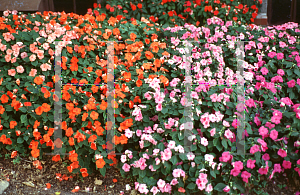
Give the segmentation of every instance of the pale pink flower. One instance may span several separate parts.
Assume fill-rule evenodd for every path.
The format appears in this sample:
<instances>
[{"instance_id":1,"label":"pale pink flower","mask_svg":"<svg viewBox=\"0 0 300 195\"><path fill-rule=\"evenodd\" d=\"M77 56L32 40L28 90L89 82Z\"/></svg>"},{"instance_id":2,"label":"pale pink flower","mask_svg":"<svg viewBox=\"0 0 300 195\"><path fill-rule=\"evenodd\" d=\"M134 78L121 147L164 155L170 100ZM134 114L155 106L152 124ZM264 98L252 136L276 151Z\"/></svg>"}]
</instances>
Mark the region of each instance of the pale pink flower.
<instances>
[{"instance_id":1,"label":"pale pink flower","mask_svg":"<svg viewBox=\"0 0 300 195\"><path fill-rule=\"evenodd\" d=\"M224 120L223 121L223 126L227 127L231 127L230 126L229 122L228 122Z\"/></svg>"},{"instance_id":2,"label":"pale pink flower","mask_svg":"<svg viewBox=\"0 0 300 195\"><path fill-rule=\"evenodd\" d=\"M233 138L233 134L228 128L225 132L225 134L224 134L227 139Z\"/></svg>"},{"instance_id":3,"label":"pale pink flower","mask_svg":"<svg viewBox=\"0 0 300 195\"><path fill-rule=\"evenodd\" d=\"M24 71L23 65L22 67L21 65L16 67L18 73L23 73Z\"/></svg>"},{"instance_id":4,"label":"pale pink flower","mask_svg":"<svg viewBox=\"0 0 300 195\"><path fill-rule=\"evenodd\" d=\"M8 75L11 76L15 76L16 72L16 70L14 69L9 69L8 71Z\"/></svg>"},{"instance_id":5,"label":"pale pink flower","mask_svg":"<svg viewBox=\"0 0 300 195\"><path fill-rule=\"evenodd\" d=\"M36 55L34 54L32 54L29 58L30 61L32 62L36 60Z\"/></svg>"}]
</instances>

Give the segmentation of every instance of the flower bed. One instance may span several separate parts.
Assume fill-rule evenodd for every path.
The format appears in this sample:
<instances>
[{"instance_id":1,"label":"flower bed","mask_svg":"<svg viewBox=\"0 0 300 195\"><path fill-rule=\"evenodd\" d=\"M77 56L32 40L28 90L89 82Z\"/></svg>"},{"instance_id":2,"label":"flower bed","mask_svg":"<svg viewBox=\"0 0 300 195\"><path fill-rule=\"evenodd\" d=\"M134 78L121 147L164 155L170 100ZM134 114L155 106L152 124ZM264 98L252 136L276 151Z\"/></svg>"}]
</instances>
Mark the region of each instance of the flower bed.
<instances>
[{"instance_id":1,"label":"flower bed","mask_svg":"<svg viewBox=\"0 0 300 195\"><path fill-rule=\"evenodd\" d=\"M137 176L136 189L141 193L168 194L192 193L202 191L208 194L214 191L234 193L243 193L246 185L262 186L265 181L261 181L262 174L270 178L279 173L284 173L291 177L299 177L300 162L298 153L300 121L299 99L300 81L300 67L299 46L299 25L292 23L267 29L257 27L251 28L229 21L225 22L215 17L207 20L207 25L198 28L192 25L164 29L145 19L128 21L121 15L108 18L103 12L95 17L87 14L83 17L73 14L45 12L19 17L16 12L1 19L0 30L0 61L4 64L1 69L0 86L1 142L0 147L12 151L11 157L18 161L17 153L42 159L42 154L52 152L55 145L63 144L62 151L71 154L66 159L70 160L69 172L86 177L94 171L99 171L102 175L121 158L118 165L124 177ZM105 143L106 130L107 86L64 86L62 91L63 117L63 140L52 140L54 132L54 102L59 98L54 94L55 84L53 73L55 39L63 40L59 43L62 51L62 83L82 84L107 82L107 49L104 40L124 42L114 44L115 84L116 92L115 102L116 136L114 140L117 152L124 153L120 157L112 153L101 155L111 148L111 143ZM240 124L235 116L244 111L244 105L237 104L237 91L232 87L222 85L226 83L236 83L237 79L236 41L248 41L245 45L244 73L245 89L245 102L245 125L245 151L254 155L244 156L235 154L235 132ZM191 41L192 81L209 82L210 85L192 86L191 95L194 120L191 151L185 145L185 121L183 117L186 103L185 96L185 63L186 48L189 43L184 41ZM37 168L42 169L40 161L36 159L35 164ZM62 156L56 155L51 159L58 162Z\"/></svg>"}]
</instances>

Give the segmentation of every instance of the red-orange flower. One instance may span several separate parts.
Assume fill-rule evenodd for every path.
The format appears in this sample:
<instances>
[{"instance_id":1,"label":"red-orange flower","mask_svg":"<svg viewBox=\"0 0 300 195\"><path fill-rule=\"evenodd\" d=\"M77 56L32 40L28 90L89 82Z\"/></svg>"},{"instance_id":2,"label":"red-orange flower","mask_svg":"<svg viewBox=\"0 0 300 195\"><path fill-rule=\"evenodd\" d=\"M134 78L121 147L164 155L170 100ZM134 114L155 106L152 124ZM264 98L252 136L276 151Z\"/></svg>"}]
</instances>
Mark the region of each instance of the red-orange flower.
<instances>
[{"instance_id":1,"label":"red-orange flower","mask_svg":"<svg viewBox=\"0 0 300 195\"><path fill-rule=\"evenodd\" d=\"M10 121L10 129L13 129L17 124L17 122L15 121Z\"/></svg>"},{"instance_id":2,"label":"red-orange flower","mask_svg":"<svg viewBox=\"0 0 300 195\"><path fill-rule=\"evenodd\" d=\"M42 85L43 83L43 79L41 77L37 76L36 78L35 76L34 83L38 85Z\"/></svg>"},{"instance_id":3,"label":"red-orange flower","mask_svg":"<svg viewBox=\"0 0 300 195\"><path fill-rule=\"evenodd\" d=\"M11 158L15 158L17 155L17 151L13 151L11 154Z\"/></svg>"},{"instance_id":4,"label":"red-orange flower","mask_svg":"<svg viewBox=\"0 0 300 195\"><path fill-rule=\"evenodd\" d=\"M154 56L150 51L146 51L145 54L146 58L149 60L153 58Z\"/></svg>"},{"instance_id":5,"label":"red-orange flower","mask_svg":"<svg viewBox=\"0 0 300 195\"><path fill-rule=\"evenodd\" d=\"M2 104L5 103L9 102L8 101L8 96L5 94L4 94L1 96L1 100Z\"/></svg>"},{"instance_id":6,"label":"red-orange flower","mask_svg":"<svg viewBox=\"0 0 300 195\"><path fill-rule=\"evenodd\" d=\"M60 159L60 155L56 155L52 157L52 161L58 162Z\"/></svg>"},{"instance_id":7,"label":"red-orange flower","mask_svg":"<svg viewBox=\"0 0 300 195\"><path fill-rule=\"evenodd\" d=\"M142 9L142 4L140 3L136 6L140 9Z\"/></svg>"},{"instance_id":8,"label":"red-orange flower","mask_svg":"<svg viewBox=\"0 0 300 195\"><path fill-rule=\"evenodd\" d=\"M51 184L50 183L46 183L47 190L48 189L52 188L51 187Z\"/></svg>"},{"instance_id":9,"label":"red-orange flower","mask_svg":"<svg viewBox=\"0 0 300 195\"><path fill-rule=\"evenodd\" d=\"M90 115L90 117L94 120L98 119L99 114L97 112L93 111L92 111Z\"/></svg>"},{"instance_id":10,"label":"red-orange flower","mask_svg":"<svg viewBox=\"0 0 300 195\"><path fill-rule=\"evenodd\" d=\"M103 168L106 163L105 162L102 158L101 158L97 160L96 163L97 168Z\"/></svg>"}]
</instances>

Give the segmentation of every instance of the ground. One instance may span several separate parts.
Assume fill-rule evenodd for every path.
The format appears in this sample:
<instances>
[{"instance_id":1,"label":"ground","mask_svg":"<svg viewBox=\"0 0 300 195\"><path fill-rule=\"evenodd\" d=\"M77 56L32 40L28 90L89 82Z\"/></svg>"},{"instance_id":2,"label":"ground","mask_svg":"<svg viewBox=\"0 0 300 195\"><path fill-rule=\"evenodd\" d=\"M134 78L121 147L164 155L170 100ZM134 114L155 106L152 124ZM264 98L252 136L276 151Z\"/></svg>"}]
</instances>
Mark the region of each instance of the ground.
<instances>
[{"instance_id":1,"label":"ground","mask_svg":"<svg viewBox=\"0 0 300 195\"><path fill-rule=\"evenodd\" d=\"M61 161L57 162L53 162L50 156L46 156L44 161L42 159L43 167L42 171L32 166L32 159L28 158L22 158L20 164L13 164L12 159L5 159L4 157L5 151L1 151L2 156L0 159L0 179L4 179L9 178L9 187L2 193L8 195L27 195L32 194L37 195L41 194L46 195L54 195L59 194L63 195L80 194L84 194L119 195L121 190L126 195L138 195L134 189L134 179L123 179L120 174L118 169L114 167L108 170L104 178L100 173L88 176L81 181L79 177L70 178L66 180L59 181L56 177L56 173L66 174L67 176L71 175ZM267 186L264 188L264 192L266 192L270 195L294 195L297 190L299 190L299 183L296 179L296 183L290 184L284 177L280 177L268 182ZM71 192L76 186L80 186L80 190L76 193ZM34 187L27 186L22 182L32 182ZM104 182L100 185L96 185L94 180L101 180ZM46 189L46 183L50 183L52 185L50 189ZM126 190L126 184L130 184L132 190ZM113 183L112 179L117 179L117 183ZM90 188L89 192L85 192L85 188ZM281 187L279 185L287 185L287 188Z\"/></svg>"}]
</instances>

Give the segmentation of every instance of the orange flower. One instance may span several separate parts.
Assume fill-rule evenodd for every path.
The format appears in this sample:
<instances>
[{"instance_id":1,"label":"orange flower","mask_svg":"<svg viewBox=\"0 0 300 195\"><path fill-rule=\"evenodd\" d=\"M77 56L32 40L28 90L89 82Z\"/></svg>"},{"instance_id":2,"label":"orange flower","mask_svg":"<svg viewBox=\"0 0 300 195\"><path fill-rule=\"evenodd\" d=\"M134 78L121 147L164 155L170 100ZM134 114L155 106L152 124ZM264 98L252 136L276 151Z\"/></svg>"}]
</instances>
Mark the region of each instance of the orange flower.
<instances>
[{"instance_id":1,"label":"orange flower","mask_svg":"<svg viewBox=\"0 0 300 195\"><path fill-rule=\"evenodd\" d=\"M68 152L70 153L69 158L70 161L73 162L77 161L78 154L74 152L76 151L75 150Z\"/></svg>"},{"instance_id":2,"label":"orange flower","mask_svg":"<svg viewBox=\"0 0 300 195\"><path fill-rule=\"evenodd\" d=\"M88 118L88 113L85 112L82 116L82 121L86 121L87 116Z\"/></svg>"},{"instance_id":3,"label":"orange flower","mask_svg":"<svg viewBox=\"0 0 300 195\"><path fill-rule=\"evenodd\" d=\"M137 87L143 86L142 85L143 83L139 78L136 82Z\"/></svg>"},{"instance_id":4,"label":"orange flower","mask_svg":"<svg viewBox=\"0 0 300 195\"><path fill-rule=\"evenodd\" d=\"M69 141L70 146L74 146L74 138L70 137L68 143Z\"/></svg>"},{"instance_id":5,"label":"orange flower","mask_svg":"<svg viewBox=\"0 0 300 195\"><path fill-rule=\"evenodd\" d=\"M8 96L4 94L1 96L1 100L2 104L5 103L9 102L8 101Z\"/></svg>"},{"instance_id":6,"label":"orange flower","mask_svg":"<svg viewBox=\"0 0 300 195\"><path fill-rule=\"evenodd\" d=\"M185 189L181 187L177 190L180 192L185 193Z\"/></svg>"},{"instance_id":7,"label":"orange flower","mask_svg":"<svg viewBox=\"0 0 300 195\"><path fill-rule=\"evenodd\" d=\"M10 121L10 129L13 129L17 124L17 122L15 121Z\"/></svg>"},{"instance_id":8,"label":"orange flower","mask_svg":"<svg viewBox=\"0 0 300 195\"><path fill-rule=\"evenodd\" d=\"M19 130L18 131L17 129L16 134L18 137L21 133L21 131Z\"/></svg>"},{"instance_id":9,"label":"orange flower","mask_svg":"<svg viewBox=\"0 0 300 195\"><path fill-rule=\"evenodd\" d=\"M34 83L38 85L42 85L43 83L43 79L41 77L37 76L36 78L35 76Z\"/></svg>"},{"instance_id":10,"label":"orange flower","mask_svg":"<svg viewBox=\"0 0 300 195\"><path fill-rule=\"evenodd\" d=\"M60 159L60 155L56 155L52 157L52 161L58 162Z\"/></svg>"},{"instance_id":11,"label":"orange flower","mask_svg":"<svg viewBox=\"0 0 300 195\"><path fill-rule=\"evenodd\" d=\"M132 10L135 11L136 10L136 6L135 5L131 5Z\"/></svg>"},{"instance_id":12,"label":"orange flower","mask_svg":"<svg viewBox=\"0 0 300 195\"><path fill-rule=\"evenodd\" d=\"M78 131L77 131L76 135L73 137L76 138L78 143L79 143L85 140L86 138L86 136Z\"/></svg>"},{"instance_id":13,"label":"orange flower","mask_svg":"<svg viewBox=\"0 0 300 195\"><path fill-rule=\"evenodd\" d=\"M51 187L51 184L50 183L46 183L47 190L48 189L52 188Z\"/></svg>"},{"instance_id":14,"label":"orange flower","mask_svg":"<svg viewBox=\"0 0 300 195\"><path fill-rule=\"evenodd\" d=\"M96 144L97 143L92 142L91 145L91 149L96 150L97 149Z\"/></svg>"},{"instance_id":15,"label":"orange flower","mask_svg":"<svg viewBox=\"0 0 300 195\"><path fill-rule=\"evenodd\" d=\"M104 160L101 158L97 160L96 163L97 168L99 168L99 169L104 167L105 163L106 164Z\"/></svg>"},{"instance_id":16,"label":"orange flower","mask_svg":"<svg viewBox=\"0 0 300 195\"><path fill-rule=\"evenodd\" d=\"M145 39L146 44L149 44L150 43L150 39Z\"/></svg>"},{"instance_id":17,"label":"orange flower","mask_svg":"<svg viewBox=\"0 0 300 195\"><path fill-rule=\"evenodd\" d=\"M148 60L152 59L154 55L149 51L147 51L146 50L145 55Z\"/></svg>"},{"instance_id":18,"label":"orange flower","mask_svg":"<svg viewBox=\"0 0 300 195\"><path fill-rule=\"evenodd\" d=\"M130 38L133 42L136 38L136 34L135 33L131 33L130 36Z\"/></svg>"},{"instance_id":19,"label":"orange flower","mask_svg":"<svg viewBox=\"0 0 300 195\"><path fill-rule=\"evenodd\" d=\"M50 105L46 103L43 103L42 105L44 113L45 112L47 112L51 110Z\"/></svg>"},{"instance_id":20,"label":"orange flower","mask_svg":"<svg viewBox=\"0 0 300 195\"><path fill-rule=\"evenodd\" d=\"M71 127L69 127L66 131L66 136L68 137L72 136L74 132L73 131Z\"/></svg>"},{"instance_id":21,"label":"orange flower","mask_svg":"<svg viewBox=\"0 0 300 195\"><path fill-rule=\"evenodd\" d=\"M106 110L107 106L107 101L106 103L103 99L102 102L100 105L100 109L102 110Z\"/></svg>"},{"instance_id":22,"label":"orange flower","mask_svg":"<svg viewBox=\"0 0 300 195\"><path fill-rule=\"evenodd\" d=\"M92 135L88 138L88 142L94 142L97 138L97 136L96 135Z\"/></svg>"},{"instance_id":23,"label":"orange flower","mask_svg":"<svg viewBox=\"0 0 300 195\"><path fill-rule=\"evenodd\" d=\"M11 154L11 158L15 158L17 155L17 151L13 151Z\"/></svg>"},{"instance_id":24,"label":"orange flower","mask_svg":"<svg viewBox=\"0 0 300 195\"><path fill-rule=\"evenodd\" d=\"M117 179L113 179L113 182L116 183L117 181Z\"/></svg>"},{"instance_id":25,"label":"orange flower","mask_svg":"<svg viewBox=\"0 0 300 195\"><path fill-rule=\"evenodd\" d=\"M37 115L42 115L43 111L43 107L40 106L36 108L35 111Z\"/></svg>"},{"instance_id":26,"label":"orange flower","mask_svg":"<svg viewBox=\"0 0 300 195\"><path fill-rule=\"evenodd\" d=\"M131 73L129 72L125 72L124 71L123 76L126 82L129 82L131 79Z\"/></svg>"},{"instance_id":27,"label":"orange flower","mask_svg":"<svg viewBox=\"0 0 300 195\"><path fill-rule=\"evenodd\" d=\"M93 111L92 111L90 115L90 117L94 120L98 119L99 114L97 112Z\"/></svg>"},{"instance_id":28,"label":"orange flower","mask_svg":"<svg viewBox=\"0 0 300 195\"><path fill-rule=\"evenodd\" d=\"M130 109L132 109L134 104L133 101L130 100L129 105Z\"/></svg>"},{"instance_id":29,"label":"orange flower","mask_svg":"<svg viewBox=\"0 0 300 195\"><path fill-rule=\"evenodd\" d=\"M39 156L40 150L38 149L33 149L31 152L32 157L37 158Z\"/></svg>"}]
</instances>

